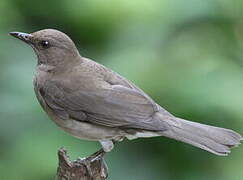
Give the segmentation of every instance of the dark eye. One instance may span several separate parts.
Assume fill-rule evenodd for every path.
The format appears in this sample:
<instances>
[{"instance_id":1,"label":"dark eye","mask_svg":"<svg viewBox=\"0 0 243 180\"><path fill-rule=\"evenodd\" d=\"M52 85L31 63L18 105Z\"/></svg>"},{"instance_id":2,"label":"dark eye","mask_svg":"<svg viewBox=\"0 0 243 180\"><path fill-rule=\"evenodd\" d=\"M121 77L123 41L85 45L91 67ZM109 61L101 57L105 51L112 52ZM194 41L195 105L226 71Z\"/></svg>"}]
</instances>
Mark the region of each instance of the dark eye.
<instances>
[{"instance_id":1,"label":"dark eye","mask_svg":"<svg viewBox=\"0 0 243 180\"><path fill-rule=\"evenodd\" d=\"M50 45L51 44L47 41L41 41L40 44L43 48L48 48Z\"/></svg>"}]
</instances>

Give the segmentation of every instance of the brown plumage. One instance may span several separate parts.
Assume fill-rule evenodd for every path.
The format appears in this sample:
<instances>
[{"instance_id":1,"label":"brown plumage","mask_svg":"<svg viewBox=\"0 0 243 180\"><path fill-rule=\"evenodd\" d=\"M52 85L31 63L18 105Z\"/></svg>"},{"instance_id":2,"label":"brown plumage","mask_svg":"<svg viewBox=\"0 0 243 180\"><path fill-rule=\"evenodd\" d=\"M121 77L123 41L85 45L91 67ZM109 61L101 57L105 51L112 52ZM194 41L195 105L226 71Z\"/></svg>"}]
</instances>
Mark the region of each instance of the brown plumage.
<instances>
[{"instance_id":1,"label":"brown plumage","mask_svg":"<svg viewBox=\"0 0 243 180\"><path fill-rule=\"evenodd\" d=\"M227 129L210 126L181 119L174 116L157 104L146 94L132 83L113 71L89 59L80 56L76 46L68 36L59 31L51 29L46 29L29 34L16 32L10 34L28 43L34 50L38 58L37 70L34 79L34 87L37 98L43 108L54 122L65 131L78 138L99 141L106 152L110 151L113 147L113 142L122 140L124 137L131 139L142 137L164 136L188 143L218 155L226 155L230 152L230 148L239 144L242 139L241 135L231 130Z\"/></svg>"}]
</instances>

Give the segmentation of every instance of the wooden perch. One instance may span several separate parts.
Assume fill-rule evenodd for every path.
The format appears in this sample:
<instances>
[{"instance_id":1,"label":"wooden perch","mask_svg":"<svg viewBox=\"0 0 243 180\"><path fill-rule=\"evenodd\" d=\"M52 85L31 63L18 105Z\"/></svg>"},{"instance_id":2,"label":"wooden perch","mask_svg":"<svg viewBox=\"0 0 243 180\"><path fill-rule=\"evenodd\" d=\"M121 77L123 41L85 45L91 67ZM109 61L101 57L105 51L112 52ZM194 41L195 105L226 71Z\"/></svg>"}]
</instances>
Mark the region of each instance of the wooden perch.
<instances>
[{"instance_id":1,"label":"wooden perch","mask_svg":"<svg viewBox=\"0 0 243 180\"><path fill-rule=\"evenodd\" d=\"M70 160L66 150L62 148L58 149L58 154L59 164L57 169L56 180L103 180L107 179L108 175L108 172L107 167L104 160L104 156L105 152L102 150L99 151L86 158L79 158L76 160L72 161Z\"/></svg>"}]
</instances>

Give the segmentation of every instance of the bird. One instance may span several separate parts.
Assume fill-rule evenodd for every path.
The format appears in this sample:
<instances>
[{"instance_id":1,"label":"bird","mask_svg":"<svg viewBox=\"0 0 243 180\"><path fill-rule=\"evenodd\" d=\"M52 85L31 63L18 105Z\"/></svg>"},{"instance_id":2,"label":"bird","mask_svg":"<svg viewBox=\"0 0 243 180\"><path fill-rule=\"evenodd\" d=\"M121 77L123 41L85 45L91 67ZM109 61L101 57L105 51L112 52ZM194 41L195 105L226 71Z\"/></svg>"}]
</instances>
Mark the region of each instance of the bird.
<instances>
[{"instance_id":1,"label":"bird","mask_svg":"<svg viewBox=\"0 0 243 180\"><path fill-rule=\"evenodd\" d=\"M130 140L138 138L153 137L162 136L184 142L217 155L224 156L228 155L231 151L232 147L238 146L243 139L240 134L232 130L199 123L182 119L173 115L158 104L148 95L141 89L130 81L108 68L88 58L81 56L76 46L69 36L62 32L54 29L44 29L32 33L10 32L9 34L23 41L32 47L37 57L37 66L33 81L35 94L40 104L49 117L63 130L75 137L82 139L93 141L97 141L101 144L103 152L110 152L113 148L115 143L121 141L126 138Z\"/></svg>"}]
</instances>

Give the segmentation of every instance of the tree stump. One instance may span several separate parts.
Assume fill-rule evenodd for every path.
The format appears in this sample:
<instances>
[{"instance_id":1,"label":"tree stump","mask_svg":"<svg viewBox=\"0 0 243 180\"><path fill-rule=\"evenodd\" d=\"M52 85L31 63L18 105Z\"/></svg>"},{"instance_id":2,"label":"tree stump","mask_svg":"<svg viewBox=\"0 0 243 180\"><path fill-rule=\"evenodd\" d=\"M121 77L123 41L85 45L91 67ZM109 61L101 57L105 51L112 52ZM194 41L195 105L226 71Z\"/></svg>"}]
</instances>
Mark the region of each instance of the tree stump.
<instances>
[{"instance_id":1,"label":"tree stump","mask_svg":"<svg viewBox=\"0 0 243 180\"><path fill-rule=\"evenodd\" d=\"M103 180L107 179L108 175L108 170L106 164L104 160L104 156L105 152L102 150L99 151L86 158L79 158L76 160L72 161L70 160L66 150L63 148L58 149L58 154L59 164L57 169L56 180Z\"/></svg>"}]
</instances>

